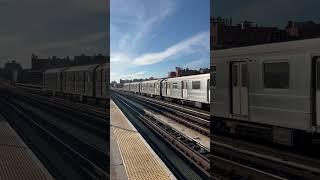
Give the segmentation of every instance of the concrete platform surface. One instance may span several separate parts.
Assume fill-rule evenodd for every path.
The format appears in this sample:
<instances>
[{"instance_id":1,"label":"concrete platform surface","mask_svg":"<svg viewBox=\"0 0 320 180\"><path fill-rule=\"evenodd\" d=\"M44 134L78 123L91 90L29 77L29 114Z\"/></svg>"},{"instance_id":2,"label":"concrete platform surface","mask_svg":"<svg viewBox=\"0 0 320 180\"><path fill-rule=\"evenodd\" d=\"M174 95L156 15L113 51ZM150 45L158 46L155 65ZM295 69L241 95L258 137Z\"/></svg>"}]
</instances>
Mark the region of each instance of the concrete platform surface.
<instances>
[{"instance_id":1,"label":"concrete platform surface","mask_svg":"<svg viewBox=\"0 0 320 180\"><path fill-rule=\"evenodd\" d=\"M0 114L0 179L3 180L45 180L49 180L54 179L43 165L28 147L22 140L19 136L3 117Z\"/></svg>"},{"instance_id":2,"label":"concrete platform surface","mask_svg":"<svg viewBox=\"0 0 320 180\"><path fill-rule=\"evenodd\" d=\"M110 129L111 131L111 145L111 157L110 155L111 163L111 179L117 180L128 179L132 180L139 179L154 179L159 180L176 179L168 168L147 143L131 123L121 111L113 101L110 101L110 111L111 125Z\"/></svg>"}]
</instances>

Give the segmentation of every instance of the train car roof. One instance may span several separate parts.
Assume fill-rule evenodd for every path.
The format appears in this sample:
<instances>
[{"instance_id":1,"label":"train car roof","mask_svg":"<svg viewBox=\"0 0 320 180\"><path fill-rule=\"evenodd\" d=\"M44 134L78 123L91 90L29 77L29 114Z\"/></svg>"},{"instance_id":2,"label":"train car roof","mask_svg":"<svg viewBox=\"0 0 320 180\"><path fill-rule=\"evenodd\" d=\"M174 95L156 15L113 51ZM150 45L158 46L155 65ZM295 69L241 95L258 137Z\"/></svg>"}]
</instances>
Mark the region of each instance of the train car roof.
<instances>
[{"instance_id":1,"label":"train car roof","mask_svg":"<svg viewBox=\"0 0 320 180\"><path fill-rule=\"evenodd\" d=\"M142 83L154 83L160 81L162 79L156 79L154 80L150 80L142 81Z\"/></svg>"},{"instance_id":2,"label":"train car roof","mask_svg":"<svg viewBox=\"0 0 320 180\"><path fill-rule=\"evenodd\" d=\"M103 63L105 64L100 64L97 68L96 70L109 69L109 67L110 63Z\"/></svg>"},{"instance_id":3,"label":"train car roof","mask_svg":"<svg viewBox=\"0 0 320 180\"><path fill-rule=\"evenodd\" d=\"M92 71L101 64L91 64L91 65L75 66L68 68L65 72L81 71Z\"/></svg>"},{"instance_id":4,"label":"train car roof","mask_svg":"<svg viewBox=\"0 0 320 180\"><path fill-rule=\"evenodd\" d=\"M65 67L61 67L63 68L56 68L48 69L45 71L43 72L46 74L51 73L55 73L64 71L64 70L68 68Z\"/></svg>"},{"instance_id":5,"label":"train car roof","mask_svg":"<svg viewBox=\"0 0 320 180\"><path fill-rule=\"evenodd\" d=\"M213 57L225 57L230 56L249 55L265 53L286 52L286 51L303 52L320 52L320 38L315 38L313 39L297 40L277 43L273 43L258 45L248 46L244 47L240 47L225 49L215 50L211 51L212 58Z\"/></svg>"},{"instance_id":6,"label":"train car roof","mask_svg":"<svg viewBox=\"0 0 320 180\"><path fill-rule=\"evenodd\" d=\"M182 80L183 79L187 79L202 78L209 77L210 79L210 73L206 73L204 74L200 74L194 75L184 76L178 77L168 78L164 80L167 81L180 79Z\"/></svg>"},{"instance_id":7,"label":"train car roof","mask_svg":"<svg viewBox=\"0 0 320 180\"><path fill-rule=\"evenodd\" d=\"M129 84L138 84L142 81L137 81L139 82L132 82Z\"/></svg>"}]
</instances>

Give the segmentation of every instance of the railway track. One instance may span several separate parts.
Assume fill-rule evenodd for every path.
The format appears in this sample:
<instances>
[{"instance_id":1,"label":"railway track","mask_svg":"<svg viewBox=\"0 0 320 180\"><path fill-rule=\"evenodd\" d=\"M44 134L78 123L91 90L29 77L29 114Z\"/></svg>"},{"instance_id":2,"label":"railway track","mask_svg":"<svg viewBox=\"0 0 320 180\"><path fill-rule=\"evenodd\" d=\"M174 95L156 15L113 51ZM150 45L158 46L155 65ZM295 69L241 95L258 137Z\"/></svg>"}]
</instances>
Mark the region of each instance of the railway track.
<instances>
[{"instance_id":1,"label":"railway track","mask_svg":"<svg viewBox=\"0 0 320 180\"><path fill-rule=\"evenodd\" d=\"M71 101L65 98L63 98L59 96L52 96L49 92L42 89L42 87L40 88L36 86L37 87L30 86L28 85L26 86L20 83L15 86L8 86L9 88L14 89L18 91L26 93L30 93L30 95L36 96L40 98L46 98L50 101L59 103L63 106L65 106L66 103L67 105L68 103L69 107L75 106L72 108L76 108L81 111L87 111L92 112L96 114L100 114L105 115L107 107L108 107L108 99L105 99L106 103L102 106L101 107L101 103L99 107L97 104L92 105L84 103L80 103L75 101ZM71 104L72 106L69 105Z\"/></svg>"},{"instance_id":2,"label":"railway track","mask_svg":"<svg viewBox=\"0 0 320 180\"><path fill-rule=\"evenodd\" d=\"M165 101L157 99L144 96L138 94L133 94L142 99L144 99L150 102L157 103L155 104L163 105L172 109L179 110L177 111L183 112L188 114L193 115L206 120L210 120L210 112L188 106L185 106L174 103L168 102L170 101ZM132 94L134 93L131 93L125 92L118 90L111 90L110 88L110 91L116 93L128 94Z\"/></svg>"},{"instance_id":3,"label":"railway track","mask_svg":"<svg viewBox=\"0 0 320 180\"><path fill-rule=\"evenodd\" d=\"M164 123L156 117L149 113L133 105L123 97L117 94L113 94L114 99L115 99L123 104L133 113L139 118L141 122L142 122L151 129L159 136L170 145L173 149L186 159L193 164L194 168L198 169L205 178L209 178L210 162L209 158L210 150L201 145L183 134L177 131L168 125Z\"/></svg>"},{"instance_id":4,"label":"railway track","mask_svg":"<svg viewBox=\"0 0 320 180\"><path fill-rule=\"evenodd\" d=\"M211 135L210 134L210 121L197 116L192 110L192 114L188 114L189 110L185 108L172 108L172 106L167 107L164 102L161 104L157 101L161 102L158 100L154 101L153 99L149 98L140 97L135 95L124 93L118 93L145 106L153 110L153 111L163 115L178 122L207 136Z\"/></svg>"},{"instance_id":5,"label":"railway track","mask_svg":"<svg viewBox=\"0 0 320 180\"><path fill-rule=\"evenodd\" d=\"M63 129L53 122L49 121L49 118L38 116L40 115L27 109L16 101L14 101L9 97L0 97L0 102L7 106L3 112L5 117L18 128L20 132L24 132L26 127L31 127L34 132L39 132L40 137L46 138L49 143L51 148L55 149L59 152L62 152L62 156L71 161L74 166L74 168L78 170L81 176L91 179L104 179L109 177L109 176L106 170L107 166L106 162L107 156L106 152L94 146L86 140L82 139L73 135L73 132L67 128ZM28 140L32 142L32 138ZM23 135L27 137L27 134ZM51 159L48 156L47 159ZM35 147L39 145L34 145Z\"/></svg>"},{"instance_id":6,"label":"railway track","mask_svg":"<svg viewBox=\"0 0 320 180\"><path fill-rule=\"evenodd\" d=\"M78 123L79 119L82 120L82 125L86 126L86 128L91 129L95 131L101 135L102 137L106 137L107 134L106 129L107 125L108 127L109 120L106 111L104 112L91 111L92 109L83 107L70 102L56 101L49 98L38 95L31 94L21 91L14 91L11 93L15 93L15 96L22 99L26 102L30 101L31 102L32 102L40 108L45 108L49 111L50 109L54 109L59 111L51 111L57 116L69 116L67 117L63 117L68 119L73 122ZM74 118L77 117L79 118Z\"/></svg>"},{"instance_id":7,"label":"railway track","mask_svg":"<svg viewBox=\"0 0 320 180\"><path fill-rule=\"evenodd\" d=\"M67 109L70 109L75 110L81 113L89 114L93 116L99 117L103 119L106 119L107 113L106 109L108 105L108 103L106 103L106 106L102 108L103 107L99 107L82 103L79 103L71 101L66 100L61 98L53 97L49 97L46 95L42 94L38 94L39 89L38 91L36 88L35 92L23 91L19 89L15 88L14 90L18 92L19 94L23 94L28 96L32 96L38 99L43 100L54 103L58 104L58 105Z\"/></svg>"},{"instance_id":8,"label":"railway track","mask_svg":"<svg viewBox=\"0 0 320 180\"><path fill-rule=\"evenodd\" d=\"M312 158L303 156L280 150L276 150L272 148L249 143L233 139L231 140L227 138L219 136L214 136L211 146L213 147L212 152L219 155L220 157L224 157L235 160L241 163L251 167L255 167L271 174L274 174L285 179L319 179L320 175L320 161Z\"/></svg>"}]
</instances>

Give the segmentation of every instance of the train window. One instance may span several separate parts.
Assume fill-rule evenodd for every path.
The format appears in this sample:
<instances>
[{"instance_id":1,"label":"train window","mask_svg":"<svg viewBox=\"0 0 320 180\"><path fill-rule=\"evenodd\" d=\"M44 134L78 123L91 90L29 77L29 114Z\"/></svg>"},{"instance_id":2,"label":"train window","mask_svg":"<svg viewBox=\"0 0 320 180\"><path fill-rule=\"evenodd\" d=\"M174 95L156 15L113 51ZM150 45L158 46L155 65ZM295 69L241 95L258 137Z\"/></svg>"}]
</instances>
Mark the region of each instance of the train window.
<instances>
[{"instance_id":1,"label":"train window","mask_svg":"<svg viewBox=\"0 0 320 180\"><path fill-rule=\"evenodd\" d=\"M271 62L267 63L264 63L264 88L274 88L285 89L289 88L289 63L287 62Z\"/></svg>"},{"instance_id":2,"label":"train window","mask_svg":"<svg viewBox=\"0 0 320 180\"><path fill-rule=\"evenodd\" d=\"M217 71L216 70L216 66L212 66L210 67L211 69L210 68L211 72Z\"/></svg>"},{"instance_id":3,"label":"train window","mask_svg":"<svg viewBox=\"0 0 320 180\"><path fill-rule=\"evenodd\" d=\"M238 66L237 65L233 65L232 68L232 78L233 86L236 87L238 86Z\"/></svg>"},{"instance_id":4,"label":"train window","mask_svg":"<svg viewBox=\"0 0 320 180\"><path fill-rule=\"evenodd\" d=\"M192 81L192 89L200 89L200 81Z\"/></svg>"},{"instance_id":5,"label":"train window","mask_svg":"<svg viewBox=\"0 0 320 180\"><path fill-rule=\"evenodd\" d=\"M211 75L212 75L211 77L212 81L211 79L212 86L216 86L216 73L212 73Z\"/></svg>"},{"instance_id":6,"label":"train window","mask_svg":"<svg viewBox=\"0 0 320 180\"><path fill-rule=\"evenodd\" d=\"M172 88L174 89L178 89L178 83L172 83Z\"/></svg>"}]
</instances>

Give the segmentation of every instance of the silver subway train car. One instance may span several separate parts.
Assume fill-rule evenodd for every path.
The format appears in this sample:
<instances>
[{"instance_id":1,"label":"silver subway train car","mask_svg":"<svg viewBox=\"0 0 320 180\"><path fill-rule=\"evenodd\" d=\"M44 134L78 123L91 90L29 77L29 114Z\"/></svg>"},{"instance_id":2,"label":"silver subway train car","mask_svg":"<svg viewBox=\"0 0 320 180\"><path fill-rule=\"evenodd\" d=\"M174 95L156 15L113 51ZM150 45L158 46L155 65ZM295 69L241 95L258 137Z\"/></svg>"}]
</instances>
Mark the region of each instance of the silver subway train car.
<instances>
[{"instance_id":1,"label":"silver subway train car","mask_svg":"<svg viewBox=\"0 0 320 180\"><path fill-rule=\"evenodd\" d=\"M210 102L210 74L199 74L201 75L182 76L184 77L169 78L162 81L163 86L162 87L162 92L163 92L162 96L166 98L170 98L182 100L187 101L193 101L195 106L200 107L204 104L209 104Z\"/></svg>"},{"instance_id":2,"label":"silver subway train car","mask_svg":"<svg viewBox=\"0 0 320 180\"><path fill-rule=\"evenodd\" d=\"M204 105L210 105L210 73L207 74L203 74L172 78L167 78L154 80L140 81L142 82L125 83L123 90L125 91L137 93L148 96L155 97L159 97L168 100L174 100L187 103L188 102L193 103L197 107L201 107ZM140 88L137 92L137 85Z\"/></svg>"},{"instance_id":3,"label":"silver subway train car","mask_svg":"<svg viewBox=\"0 0 320 180\"><path fill-rule=\"evenodd\" d=\"M215 121L213 123L215 131L227 131L230 133L248 136L260 137L276 143L288 145L293 145L302 141L311 140L318 137L320 130L320 39L309 39L296 41L277 43L244 47L213 51L211 55L211 66L216 66L216 76L212 93L214 97L212 102L211 115Z\"/></svg>"},{"instance_id":4,"label":"silver subway train car","mask_svg":"<svg viewBox=\"0 0 320 180\"><path fill-rule=\"evenodd\" d=\"M109 63L103 64L96 64L79 66L67 67L61 68L49 69L44 72L43 79L43 89L50 92L54 95L58 95L71 96L76 98L82 101L88 99L106 99L110 96L107 93L107 84L110 82L107 82L107 74Z\"/></svg>"}]
</instances>

